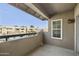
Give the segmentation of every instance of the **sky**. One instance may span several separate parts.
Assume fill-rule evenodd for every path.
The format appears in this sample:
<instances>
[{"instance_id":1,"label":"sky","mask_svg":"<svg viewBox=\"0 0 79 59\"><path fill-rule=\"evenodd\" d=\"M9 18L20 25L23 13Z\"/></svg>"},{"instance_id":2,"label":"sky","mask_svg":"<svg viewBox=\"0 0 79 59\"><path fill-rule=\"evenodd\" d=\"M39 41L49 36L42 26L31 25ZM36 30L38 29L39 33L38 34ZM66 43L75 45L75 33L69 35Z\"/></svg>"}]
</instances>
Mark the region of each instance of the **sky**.
<instances>
[{"instance_id":1,"label":"sky","mask_svg":"<svg viewBox=\"0 0 79 59\"><path fill-rule=\"evenodd\" d=\"M44 28L48 27L48 21L43 21L27 13L23 11L8 4L4 3L0 3L0 25L4 25L9 26L7 25L11 26L15 25L20 26L27 26L27 27L31 25L36 26L34 27Z\"/></svg>"}]
</instances>

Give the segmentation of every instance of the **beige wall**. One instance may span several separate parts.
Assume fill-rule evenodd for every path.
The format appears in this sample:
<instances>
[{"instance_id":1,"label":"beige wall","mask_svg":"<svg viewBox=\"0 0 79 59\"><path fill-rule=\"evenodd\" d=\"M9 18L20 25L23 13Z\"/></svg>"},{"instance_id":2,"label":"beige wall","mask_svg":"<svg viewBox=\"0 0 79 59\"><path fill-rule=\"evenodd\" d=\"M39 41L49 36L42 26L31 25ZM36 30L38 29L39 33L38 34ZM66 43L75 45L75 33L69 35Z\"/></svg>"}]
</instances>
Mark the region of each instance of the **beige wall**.
<instances>
[{"instance_id":1,"label":"beige wall","mask_svg":"<svg viewBox=\"0 0 79 59\"><path fill-rule=\"evenodd\" d=\"M79 15L79 2L74 9L74 17L75 17Z\"/></svg>"},{"instance_id":2,"label":"beige wall","mask_svg":"<svg viewBox=\"0 0 79 59\"><path fill-rule=\"evenodd\" d=\"M11 41L3 43L0 43L0 56L1 54L1 53L9 53L9 55L25 55L32 50L37 47L41 45L42 43L42 32L40 32L37 36L25 38L23 39ZM4 55L5 55L6 54L4 54Z\"/></svg>"},{"instance_id":3,"label":"beige wall","mask_svg":"<svg viewBox=\"0 0 79 59\"><path fill-rule=\"evenodd\" d=\"M60 13L62 14L57 14L50 19L48 21L48 28L49 26L48 30L50 30L46 33L44 33L44 38L46 43L55 45L66 48L73 49L74 47L74 24L73 23L69 24L68 23L68 19L73 19L74 17L74 12L72 11L68 11L70 12ZM55 20L56 19L62 19L63 21L63 32L62 36L63 34L63 39L61 40L59 40L51 38L51 20Z\"/></svg>"}]
</instances>

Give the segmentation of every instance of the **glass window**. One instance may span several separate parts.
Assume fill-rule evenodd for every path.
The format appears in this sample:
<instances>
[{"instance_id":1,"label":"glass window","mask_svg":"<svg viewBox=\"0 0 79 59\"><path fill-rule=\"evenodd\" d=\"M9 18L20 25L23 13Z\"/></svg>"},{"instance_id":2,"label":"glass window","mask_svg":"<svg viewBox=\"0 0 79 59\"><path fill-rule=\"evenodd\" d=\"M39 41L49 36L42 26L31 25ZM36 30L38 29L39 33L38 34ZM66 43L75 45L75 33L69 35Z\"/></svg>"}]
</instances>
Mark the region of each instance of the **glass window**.
<instances>
[{"instance_id":1,"label":"glass window","mask_svg":"<svg viewBox=\"0 0 79 59\"><path fill-rule=\"evenodd\" d=\"M62 19L57 19L59 20L52 20L51 29L51 37L54 38L62 39Z\"/></svg>"}]
</instances>

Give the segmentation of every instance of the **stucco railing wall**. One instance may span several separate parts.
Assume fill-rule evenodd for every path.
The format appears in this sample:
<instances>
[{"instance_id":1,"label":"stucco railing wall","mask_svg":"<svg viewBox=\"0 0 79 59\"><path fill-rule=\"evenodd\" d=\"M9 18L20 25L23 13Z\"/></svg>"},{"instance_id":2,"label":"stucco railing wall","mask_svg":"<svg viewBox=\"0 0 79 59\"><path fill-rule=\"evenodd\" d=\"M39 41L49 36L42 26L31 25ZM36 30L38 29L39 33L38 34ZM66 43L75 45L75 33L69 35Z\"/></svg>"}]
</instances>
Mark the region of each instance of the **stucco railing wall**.
<instances>
[{"instance_id":1,"label":"stucco railing wall","mask_svg":"<svg viewBox=\"0 0 79 59\"><path fill-rule=\"evenodd\" d=\"M42 35L42 31L40 32L35 36L24 38L17 40L10 41L2 43L0 43L0 55L11 55L15 56L18 55L16 56L21 55L27 55L28 52L29 54L29 52L37 47L38 47L43 44L43 43L42 39L43 41Z\"/></svg>"}]
</instances>

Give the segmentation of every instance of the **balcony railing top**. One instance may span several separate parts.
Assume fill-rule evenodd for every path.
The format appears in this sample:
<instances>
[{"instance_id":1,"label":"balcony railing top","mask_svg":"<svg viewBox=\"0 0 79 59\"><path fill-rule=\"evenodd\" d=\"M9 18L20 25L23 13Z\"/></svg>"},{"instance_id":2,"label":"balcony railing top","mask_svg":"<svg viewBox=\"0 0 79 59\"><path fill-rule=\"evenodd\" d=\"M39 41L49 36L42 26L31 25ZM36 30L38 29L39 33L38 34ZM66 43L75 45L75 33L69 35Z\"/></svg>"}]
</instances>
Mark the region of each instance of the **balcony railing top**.
<instances>
[{"instance_id":1,"label":"balcony railing top","mask_svg":"<svg viewBox=\"0 0 79 59\"><path fill-rule=\"evenodd\" d=\"M6 40L7 42L8 40L8 38L15 37L19 36L22 37L26 35L34 35L38 33L27 33L25 34L20 34L8 35L4 35L0 36L0 39L5 38Z\"/></svg>"}]
</instances>

